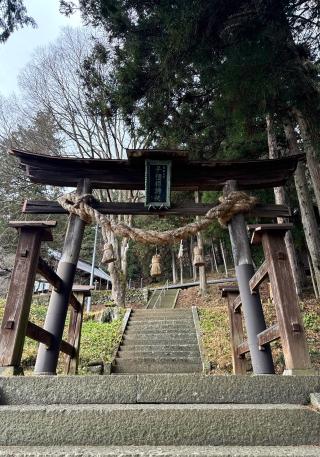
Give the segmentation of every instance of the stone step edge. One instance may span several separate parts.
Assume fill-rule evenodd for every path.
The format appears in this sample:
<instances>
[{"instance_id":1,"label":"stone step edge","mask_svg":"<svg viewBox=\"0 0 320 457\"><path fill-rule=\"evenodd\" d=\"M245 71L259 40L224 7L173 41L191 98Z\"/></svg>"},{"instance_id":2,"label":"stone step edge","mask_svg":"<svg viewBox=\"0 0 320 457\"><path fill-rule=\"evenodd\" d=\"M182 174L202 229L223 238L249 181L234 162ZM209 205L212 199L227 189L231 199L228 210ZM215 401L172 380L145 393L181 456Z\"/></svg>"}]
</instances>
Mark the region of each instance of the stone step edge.
<instances>
[{"instance_id":1,"label":"stone step edge","mask_svg":"<svg viewBox=\"0 0 320 457\"><path fill-rule=\"evenodd\" d=\"M131 357L122 356L120 357L117 356L115 360L116 364L118 361L125 362L138 362L154 364L155 363L161 363L168 364L176 362L190 363L200 364L202 363L199 354L190 357L186 356L174 356L166 355L162 357L158 357L154 354L150 354L150 356L142 356L139 354L131 358Z\"/></svg>"},{"instance_id":2,"label":"stone step edge","mask_svg":"<svg viewBox=\"0 0 320 457\"><path fill-rule=\"evenodd\" d=\"M0 456L3 457L59 457L89 457L93 456L106 457L203 457L296 457L319 457L320 453L320 447L314 446L185 446L123 446L119 447L111 446L53 446L49 447L37 446L0 446Z\"/></svg>"},{"instance_id":3,"label":"stone step edge","mask_svg":"<svg viewBox=\"0 0 320 457\"><path fill-rule=\"evenodd\" d=\"M66 410L71 411L109 411L134 411L141 412L141 410L150 411L154 410L169 411L209 411L241 411L245 410L256 411L261 411L265 410L274 412L283 410L290 411L308 411L317 415L320 414L310 406L306 405L283 403L266 403L262 404L242 403L233 404L229 403L212 403L210 404L196 403L136 403L132 404L128 403L124 404L116 403L115 404L87 403L79 403L75 404L40 404L0 405L0 414L8 412L12 413L15 412L20 413L24 411L36 412L40 411L49 412L60 411L65 412Z\"/></svg>"},{"instance_id":4,"label":"stone step edge","mask_svg":"<svg viewBox=\"0 0 320 457\"><path fill-rule=\"evenodd\" d=\"M128 338L132 338L144 340L150 339L159 340L165 339L169 339L176 342L178 340L174 337L179 334L179 341L183 341L196 340L196 332L188 332L180 333L159 331L158 332L152 331L141 332L135 331L127 330L123 337Z\"/></svg>"},{"instance_id":5,"label":"stone step edge","mask_svg":"<svg viewBox=\"0 0 320 457\"><path fill-rule=\"evenodd\" d=\"M126 336L132 336L136 335L143 336L163 336L168 335L172 336L179 335L192 336L192 335L196 336L196 333L194 328L188 329L182 329L182 328L177 331L174 329L153 328L141 329L134 329L129 327L129 329L127 326L125 333Z\"/></svg>"},{"instance_id":6,"label":"stone step edge","mask_svg":"<svg viewBox=\"0 0 320 457\"><path fill-rule=\"evenodd\" d=\"M199 350L193 349L195 350L181 350L173 348L165 349L146 349L142 348L137 350L133 350L128 347L127 348L127 349L120 348L120 349L117 354L122 354L135 355L142 354L159 355L163 354L167 355L172 354L181 355L181 356L190 354L191 355L193 354L199 357L200 355Z\"/></svg>"},{"instance_id":7,"label":"stone step edge","mask_svg":"<svg viewBox=\"0 0 320 457\"><path fill-rule=\"evenodd\" d=\"M139 317L134 318L130 319L130 323L137 325L146 325L147 323L163 325L164 324L169 324L173 325L173 323L193 323L193 320L188 318L183 318L179 319L175 318L175 317L171 319L167 317L161 318L161 319L157 317L151 318L147 317L142 319Z\"/></svg>"}]
</instances>

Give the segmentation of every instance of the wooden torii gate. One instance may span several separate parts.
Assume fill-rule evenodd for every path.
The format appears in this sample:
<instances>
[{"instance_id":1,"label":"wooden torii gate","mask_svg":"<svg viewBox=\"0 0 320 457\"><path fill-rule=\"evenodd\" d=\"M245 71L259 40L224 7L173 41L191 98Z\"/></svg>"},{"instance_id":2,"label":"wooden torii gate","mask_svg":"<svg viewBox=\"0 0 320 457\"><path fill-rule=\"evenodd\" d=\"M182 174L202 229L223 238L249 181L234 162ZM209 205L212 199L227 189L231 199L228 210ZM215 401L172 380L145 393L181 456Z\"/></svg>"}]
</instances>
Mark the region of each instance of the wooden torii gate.
<instances>
[{"instance_id":1,"label":"wooden torii gate","mask_svg":"<svg viewBox=\"0 0 320 457\"><path fill-rule=\"evenodd\" d=\"M188 191L221 190L226 195L235 190L263 189L284 185L286 181L295 171L298 161L304 159L303 155L292 156L273 160L227 161L190 161L186 151L158 150L127 150L128 160L92 159L82 159L41 155L15 149L11 152L19 161L26 174L33 183L66 187L76 187L79 195L86 194L95 189L116 189L139 190L145 189L145 161L151 159L171 161L171 191ZM62 341L62 336L68 308L72 295L72 288L84 230L85 223L76 215L70 215L61 258L54 279L60 284L52 292L42 335L38 330L39 349L35 369L35 374L55 374L60 350L65 351L72 358L72 352L77 349ZM254 374L273 374L274 369L269 341L265 340L262 348L257 337L267 330L259 293L250 289L250 280L255 276L244 215L238 214L232 218L228 225L245 323L247 334L246 348L240 355L250 351ZM161 208L151 211L142 203L103 203L93 202L92 206L97 208L102 214L120 214L203 215L213 206L188 202L165 209ZM5 319L10 313L8 309L2 324L0 336L0 367L15 363L12 358L6 356L11 334L13 339L16 326L14 319ZM24 214L63 214L67 212L56 202L43 201L25 201L23 208ZM291 213L286 206L257 204L250 215L266 218L288 217ZM305 342L304 332L300 329L300 365L293 366L302 370L311 368L310 361ZM46 232L46 227L41 227L41 233ZM30 284L28 291L30 303ZM27 324L23 327L25 333ZM74 326L80 325L75 321Z\"/></svg>"}]
</instances>

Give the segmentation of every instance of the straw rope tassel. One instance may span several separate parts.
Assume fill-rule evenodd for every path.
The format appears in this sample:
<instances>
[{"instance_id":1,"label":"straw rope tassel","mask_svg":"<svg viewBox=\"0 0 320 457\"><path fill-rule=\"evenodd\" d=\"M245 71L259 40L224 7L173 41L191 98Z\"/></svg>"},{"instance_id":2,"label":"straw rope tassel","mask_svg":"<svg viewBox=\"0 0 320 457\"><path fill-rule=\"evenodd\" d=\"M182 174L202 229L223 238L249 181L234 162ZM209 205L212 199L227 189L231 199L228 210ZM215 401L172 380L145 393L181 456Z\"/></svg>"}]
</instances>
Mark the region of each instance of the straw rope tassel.
<instances>
[{"instance_id":1,"label":"straw rope tassel","mask_svg":"<svg viewBox=\"0 0 320 457\"><path fill-rule=\"evenodd\" d=\"M155 254L152 258L151 269L150 273L152 277L156 277L161 275L161 269L160 262L161 258L159 254Z\"/></svg>"}]
</instances>

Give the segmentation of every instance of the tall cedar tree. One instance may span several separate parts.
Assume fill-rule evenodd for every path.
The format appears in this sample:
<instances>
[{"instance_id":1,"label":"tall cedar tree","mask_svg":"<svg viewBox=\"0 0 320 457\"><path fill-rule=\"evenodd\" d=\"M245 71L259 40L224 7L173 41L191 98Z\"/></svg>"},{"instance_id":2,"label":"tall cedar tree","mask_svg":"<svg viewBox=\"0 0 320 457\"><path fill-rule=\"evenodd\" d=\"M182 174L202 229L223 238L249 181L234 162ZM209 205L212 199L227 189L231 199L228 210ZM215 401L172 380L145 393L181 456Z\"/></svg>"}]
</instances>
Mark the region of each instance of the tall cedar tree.
<instances>
[{"instance_id":1,"label":"tall cedar tree","mask_svg":"<svg viewBox=\"0 0 320 457\"><path fill-rule=\"evenodd\" d=\"M281 112L295 106L307 117L316 137L320 107L318 86L319 77L315 64L315 52L319 47L319 33L317 27L319 1L276 0L164 0L156 2L148 0L80 0L80 8L86 21L96 26L103 27L115 47L115 53L108 56L116 61L117 90L114 98L129 116L138 113L142 125L148 132L153 131L168 143L195 145L200 149L219 144L226 135L229 126L249 123L248 130L258 118L258 125L268 112Z\"/></svg>"}]
</instances>

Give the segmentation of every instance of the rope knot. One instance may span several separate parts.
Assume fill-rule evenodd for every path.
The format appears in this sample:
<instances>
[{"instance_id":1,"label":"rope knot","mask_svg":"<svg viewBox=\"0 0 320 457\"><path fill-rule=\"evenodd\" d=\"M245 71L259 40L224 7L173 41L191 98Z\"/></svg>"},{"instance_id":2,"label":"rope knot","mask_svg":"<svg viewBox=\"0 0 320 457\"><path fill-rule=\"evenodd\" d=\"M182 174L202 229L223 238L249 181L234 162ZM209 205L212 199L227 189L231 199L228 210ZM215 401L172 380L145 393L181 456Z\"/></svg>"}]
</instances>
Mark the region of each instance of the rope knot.
<instances>
[{"instance_id":1,"label":"rope knot","mask_svg":"<svg viewBox=\"0 0 320 457\"><path fill-rule=\"evenodd\" d=\"M81 203L85 203L89 205L96 200L92 194L88 193L87 194L83 194L79 196L72 202L75 208L80 208Z\"/></svg>"}]
</instances>

